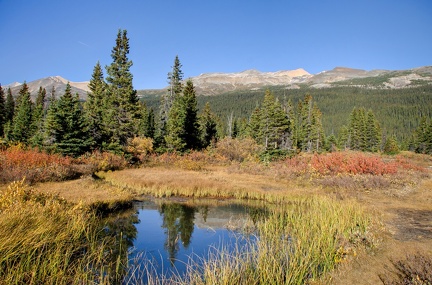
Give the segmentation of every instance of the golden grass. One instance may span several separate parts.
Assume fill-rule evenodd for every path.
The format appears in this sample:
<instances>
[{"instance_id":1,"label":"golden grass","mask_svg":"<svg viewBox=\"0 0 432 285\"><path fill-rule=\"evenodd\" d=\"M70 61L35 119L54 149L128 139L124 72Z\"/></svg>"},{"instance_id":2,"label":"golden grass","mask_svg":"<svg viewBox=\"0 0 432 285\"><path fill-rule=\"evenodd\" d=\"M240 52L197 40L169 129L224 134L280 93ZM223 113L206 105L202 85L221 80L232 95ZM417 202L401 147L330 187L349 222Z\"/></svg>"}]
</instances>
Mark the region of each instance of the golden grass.
<instances>
[{"instance_id":1,"label":"golden grass","mask_svg":"<svg viewBox=\"0 0 432 285\"><path fill-rule=\"evenodd\" d=\"M304 195L307 192L316 192L318 188L308 184L307 188L303 187L302 191L297 190L302 187L296 181L285 181L277 180L267 175L259 175L244 173L238 173L228 172L226 167L220 167L214 166L205 171L196 171L159 167L132 169L114 172L99 172L98 175L113 186L126 189L135 195L151 195L157 197L164 197L179 196L195 198L228 198L262 200L272 202L279 202L288 201L294 196Z\"/></svg>"},{"instance_id":2,"label":"golden grass","mask_svg":"<svg viewBox=\"0 0 432 285\"><path fill-rule=\"evenodd\" d=\"M22 181L13 183L7 189L2 191L0 197L0 269L0 284L91 284L95 282L99 284L107 284L117 279L120 274L121 255L125 259L125 253L112 257L110 253L118 249L119 244L116 238L104 235L99 219L80 204L73 205L54 195L39 193L29 188Z\"/></svg>"}]
</instances>

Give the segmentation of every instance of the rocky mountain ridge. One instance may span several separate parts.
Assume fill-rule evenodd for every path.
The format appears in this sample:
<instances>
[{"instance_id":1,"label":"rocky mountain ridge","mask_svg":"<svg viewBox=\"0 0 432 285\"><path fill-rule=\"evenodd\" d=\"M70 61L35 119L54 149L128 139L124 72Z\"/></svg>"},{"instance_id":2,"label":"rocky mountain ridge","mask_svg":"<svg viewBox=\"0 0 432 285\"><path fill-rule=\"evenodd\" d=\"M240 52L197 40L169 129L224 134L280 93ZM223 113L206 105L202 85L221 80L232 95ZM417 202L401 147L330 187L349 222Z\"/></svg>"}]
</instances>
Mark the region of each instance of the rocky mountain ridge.
<instances>
[{"instance_id":1,"label":"rocky mountain ridge","mask_svg":"<svg viewBox=\"0 0 432 285\"><path fill-rule=\"evenodd\" d=\"M54 87L54 89L56 98L64 94L68 81L71 87L72 94L78 93L81 100L85 100L87 97L87 93L89 90L88 86L88 82L72 82L60 76L51 76L33 81L27 83L28 88L31 95L33 99L37 96L38 91L40 87L45 88L49 97ZM22 86L23 83L15 82L1 87L5 90L11 87L12 94L17 95Z\"/></svg>"},{"instance_id":2,"label":"rocky mountain ridge","mask_svg":"<svg viewBox=\"0 0 432 285\"><path fill-rule=\"evenodd\" d=\"M386 89L406 88L426 84L432 84L432 66L426 66L407 70L373 70L369 71L344 67L337 67L331 70L318 73L314 75L309 73L303 69L287 70L272 72L261 72L257 70L248 70L236 73L206 73L191 78L196 88L198 95L205 95L209 96L239 90L254 90L271 86L283 86L288 89L305 87L308 88L326 88L338 86L355 86L363 88ZM46 89L49 94L54 87L56 97L61 96L64 92L68 80L58 76L53 76L26 83L28 84L31 96L35 97L40 86ZM72 88L72 93L78 93L82 100L87 99L88 86L88 82L69 82ZM138 90L139 96L157 96L163 94L166 89L153 89L151 90ZM21 83L14 83L1 87L5 90L10 87L14 95L18 94L21 87Z\"/></svg>"}]
</instances>

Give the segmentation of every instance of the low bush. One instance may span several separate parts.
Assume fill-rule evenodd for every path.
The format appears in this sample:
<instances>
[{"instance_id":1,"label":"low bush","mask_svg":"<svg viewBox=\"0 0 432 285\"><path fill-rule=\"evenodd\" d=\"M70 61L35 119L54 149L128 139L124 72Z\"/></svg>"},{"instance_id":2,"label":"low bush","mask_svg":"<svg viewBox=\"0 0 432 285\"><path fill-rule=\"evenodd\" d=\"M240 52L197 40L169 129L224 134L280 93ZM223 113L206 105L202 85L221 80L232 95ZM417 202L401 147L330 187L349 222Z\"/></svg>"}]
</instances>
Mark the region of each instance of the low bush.
<instances>
[{"instance_id":1,"label":"low bush","mask_svg":"<svg viewBox=\"0 0 432 285\"><path fill-rule=\"evenodd\" d=\"M230 161L234 161L241 162L249 160L252 161L257 161L260 153L262 151L262 147L257 144L254 140L250 138L246 138L240 139L227 137L217 142L215 152L218 155Z\"/></svg>"},{"instance_id":2,"label":"low bush","mask_svg":"<svg viewBox=\"0 0 432 285\"><path fill-rule=\"evenodd\" d=\"M118 155L110 152L105 152L95 151L92 153L84 156L80 158L80 162L84 164L88 164L92 166L93 172L100 171L119 170L123 169L127 167L129 163L122 155Z\"/></svg>"},{"instance_id":3,"label":"low bush","mask_svg":"<svg viewBox=\"0 0 432 285\"><path fill-rule=\"evenodd\" d=\"M14 146L0 152L0 183L6 183L22 179L25 177L27 182L30 183L50 181L59 181L76 176L76 171L73 166L73 159L69 157L65 157L58 154L50 154L34 149L24 149L18 146Z\"/></svg>"}]
</instances>

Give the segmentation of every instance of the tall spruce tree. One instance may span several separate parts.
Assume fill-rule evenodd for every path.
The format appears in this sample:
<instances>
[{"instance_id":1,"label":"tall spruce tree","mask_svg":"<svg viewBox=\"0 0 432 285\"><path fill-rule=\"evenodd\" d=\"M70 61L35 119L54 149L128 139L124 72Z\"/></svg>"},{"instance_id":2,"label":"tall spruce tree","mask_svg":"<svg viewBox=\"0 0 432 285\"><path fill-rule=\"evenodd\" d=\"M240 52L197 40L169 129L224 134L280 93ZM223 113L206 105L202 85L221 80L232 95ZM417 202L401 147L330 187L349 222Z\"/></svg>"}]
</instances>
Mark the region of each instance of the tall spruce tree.
<instances>
[{"instance_id":1,"label":"tall spruce tree","mask_svg":"<svg viewBox=\"0 0 432 285\"><path fill-rule=\"evenodd\" d=\"M198 149L201 147L200 140L200 133L198 117L198 112L196 94L195 88L193 84L192 80L187 80L186 85L183 91L183 98L185 110L185 140L187 149Z\"/></svg>"},{"instance_id":2,"label":"tall spruce tree","mask_svg":"<svg viewBox=\"0 0 432 285\"><path fill-rule=\"evenodd\" d=\"M428 154L432 154L432 120L429 119L425 117L421 117L420 122L417 128L415 129L413 137L414 137L412 142L413 146L415 152L419 153Z\"/></svg>"},{"instance_id":3,"label":"tall spruce tree","mask_svg":"<svg viewBox=\"0 0 432 285\"><path fill-rule=\"evenodd\" d=\"M5 122L11 122L13 118L15 111L15 101L14 99L10 88L8 88L7 93L5 105Z\"/></svg>"},{"instance_id":4,"label":"tall spruce tree","mask_svg":"<svg viewBox=\"0 0 432 285\"><path fill-rule=\"evenodd\" d=\"M154 112L152 108L148 109L146 104L145 102L141 102L140 104L140 108L141 116L139 130L139 135L153 139L155 134L155 123Z\"/></svg>"},{"instance_id":5,"label":"tall spruce tree","mask_svg":"<svg viewBox=\"0 0 432 285\"><path fill-rule=\"evenodd\" d=\"M206 148L207 147L216 142L217 138L217 124L215 116L213 112L211 111L210 104L207 102L199 118L200 129L201 135L202 147Z\"/></svg>"},{"instance_id":6,"label":"tall spruce tree","mask_svg":"<svg viewBox=\"0 0 432 285\"><path fill-rule=\"evenodd\" d=\"M250 117L247 129L247 134L256 141L260 140L259 139L260 129L260 117L261 111L258 105L253 111Z\"/></svg>"},{"instance_id":7,"label":"tall spruce tree","mask_svg":"<svg viewBox=\"0 0 432 285\"><path fill-rule=\"evenodd\" d=\"M5 103L5 99L4 92L0 83L0 136L1 138L4 134L4 126L6 122L6 117L5 113L6 113Z\"/></svg>"},{"instance_id":8,"label":"tall spruce tree","mask_svg":"<svg viewBox=\"0 0 432 285\"><path fill-rule=\"evenodd\" d=\"M310 152L321 151L325 141L322 123L321 120L322 115L318 108L313 102L312 96L306 95L303 101L299 102L297 111L298 117L296 131L297 131L296 136L297 145L299 149L306 152Z\"/></svg>"},{"instance_id":9,"label":"tall spruce tree","mask_svg":"<svg viewBox=\"0 0 432 285\"><path fill-rule=\"evenodd\" d=\"M112 150L119 151L127 144L128 139L138 134L139 114L138 98L132 84L133 76L130 70L133 63L128 59L129 49L129 42L126 30L119 30L117 35L116 44L112 50L111 56L113 61L110 65L106 67L107 73L107 98L104 113L104 126L105 130L108 135L108 143L107 148Z\"/></svg>"},{"instance_id":10,"label":"tall spruce tree","mask_svg":"<svg viewBox=\"0 0 432 285\"><path fill-rule=\"evenodd\" d=\"M104 130L104 117L105 107L107 103L105 99L106 91L106 83L103 76L103 71L99 61L98 61L93 70L92 76L88 85L90 92L87 93L87 99L84 104L84 108L85 112L84 114L87 127L91 142L91 147L95 149L99 149L102 147L102 143L107 139Z\"/></svg>"},{"instance_id":11,"label":"tall spruce tree","mask_svg":"<svg viewBox=\"0 0 432 285\"><path fill-rule=\"evenodd\" d=\"M196 149L200 147L200 136L197 112L197 105L195 89L191 80L188 80L183 91L183 95L177 96L174 101L169 113L169 119L167 123L167 134L165 138L168 148L178 151L184 151L188 149Z\"/></svg>"},{"instance_id":12,"label":"tall spruce tree","mask_svg":"<svg viewBox=\"0 0 432 285\"><path fill-rule=\"evenodd\" d=\"M265 94L263 102L260 111L259 120L260 124L259 125L258 142L265 146L265 150L278 149L286 149L286 143L289 136L290 129L289 128L289 121L287 115L282 108L281 104L268 89Z\"/></svg>"},{"instance_id":13,"label":"tall spruce tree","mask_svg":"<svg viewBox=\"0 0 432 285\"><path fill-rule=\"evenodd\" d=\"M32 128L34 129L34 133L30 140L31 145L33 146L37 146L42 149L44 137L44 121L46 114L45 106L46 104L46 89L41 87L40 87L36 98L35 107L33 113L33 124Z\"/></svg>"},{"instance_id":14,"label":"tall spruce tree","mask_svg":"<svg viewBox=\"0 0 432 285\"><path fill-rule=\"evenodd\" d=\"M24 82L18 96L16 101L17 103L12 123L12 141L18 142L27 143L30 138L34 134L32 113L33 111L33 104L31 100L28 85Z\"/></svg>"},{"instance_id":15,"label":"tall spruce tree","mask_svg":"<svg viewBox=\"0 0 432 285\"><path fill-rule=\"evenodd\" d=\"M167 124L169 119L170 111L177 97L181 95L183 87L183 77L182 66L179 59L178 55L176 55L172 69L168 74L167 78L169 86L167 91L162 97L160 108L160 120L159 124L158 133L156 136L156 143L160 145L164 145L164 138L167 134Z\"/></svg>"},{"instance_id":16,"label":"tall spruce tree","mask_svg":"<svg viewBox=\"0 0 432 285\"><path fill-rule=\"evenodd\" d=\"M46 131L48 138L48 143L53 150L65 155L77 156L82 154L87 151L89 147L89 143L84 120L79 100L78 94L72 95L70 85L68 82L64 95L57 100L51 103L48 112L46 122Z\"/></svg>"},{"instance_id":17,"label":"tall spruce tree","mask_svg":"<svg viewBox=\"0 0 432 285\"><path fill-rule=\"evenodd\" d=\"M375 117L374 113L370 110L369 110L366 115L366 123L365 132L366 130L365 137L366 138L365 149L366 151L375 152L379 151L380 149L382 139L381 136L381 129L379 123Z\"/></svg>"},{"instance_id":18,"label":"tall spruce tree","mask_svg":"<svg viewBox=\"0 0 432 285\"><path fill-rule=\"evenodd\" d=\"M354 108L350 115L349 119L348 130L348 136L346 144L348 148L353 150L368 151L375 152L379 150L381 145L381 131L379 126L379 122L375 118L373 113L370 109L367 113L364 108Z\"/></svg>"}]
</instances>

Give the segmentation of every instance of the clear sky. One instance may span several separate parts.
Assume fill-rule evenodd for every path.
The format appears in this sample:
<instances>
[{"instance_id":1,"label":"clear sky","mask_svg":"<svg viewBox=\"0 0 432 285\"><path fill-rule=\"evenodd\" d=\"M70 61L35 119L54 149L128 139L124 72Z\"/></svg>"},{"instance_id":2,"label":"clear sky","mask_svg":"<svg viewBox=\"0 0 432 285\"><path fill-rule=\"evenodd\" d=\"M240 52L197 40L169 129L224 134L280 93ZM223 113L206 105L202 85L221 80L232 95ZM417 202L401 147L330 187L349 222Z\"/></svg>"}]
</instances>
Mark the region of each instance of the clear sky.
<instances>
[{"instance_id":1,"label":"clear sky","mask_svg":"<svg viewBox=\"0 0 432 285\"><path fill-rule=\"evenodd\" d=\"M250 69L265 71L289 70L303 68L312 74L342 66L369 70L376 69L408 69L432 64L432 0L201 0L0 0L0 84L5 85L15 81L28 82L45 77L59 75L71 81L89 81L97 60L104 66L111 64L111 52L119 28L127 30L130 41L130 58L133 62L134 87L138 89L161 88L166 86L166 78L177 54L182 64L185 78L211 72L238 72Z\"/></svg>"}]
</instances>

